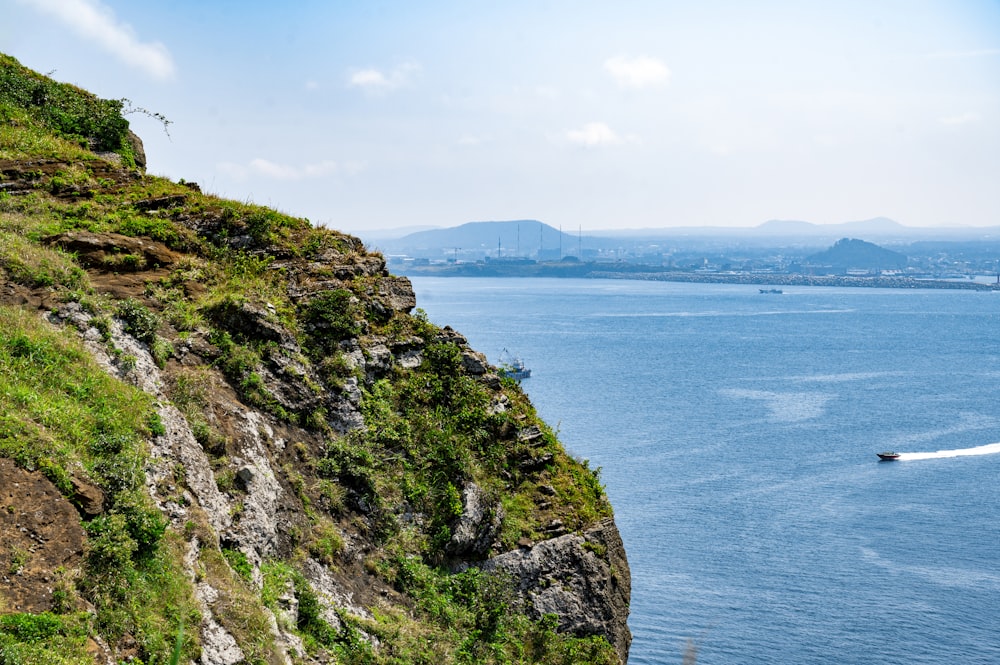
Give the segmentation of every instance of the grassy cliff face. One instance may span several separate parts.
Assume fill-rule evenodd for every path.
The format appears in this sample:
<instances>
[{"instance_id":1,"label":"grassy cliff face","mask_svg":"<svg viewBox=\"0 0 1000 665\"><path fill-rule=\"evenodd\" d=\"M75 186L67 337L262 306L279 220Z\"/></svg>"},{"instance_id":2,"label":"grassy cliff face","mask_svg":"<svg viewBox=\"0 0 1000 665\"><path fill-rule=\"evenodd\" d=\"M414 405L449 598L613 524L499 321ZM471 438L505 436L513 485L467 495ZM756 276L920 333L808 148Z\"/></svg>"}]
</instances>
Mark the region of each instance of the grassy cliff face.
<instances>
[{"instance_id":1,"label":"grassy cliff face","mask_svg":"<svg viewBox=\"0 0 1000 665\"><path fill-rule=\"evenodd\" d=\"M456 332L431 325L414 307L408 282L387 274L381 256L368 253L357 239L266 208L216 198L193 185L145 175L136 168L136 144L121 116L122 105L47 79L0 54L0 457L14 463L7 471L46 482L76 512L49 520L68 535L60 567L42 566L42 545L5 537L0 554L0 663L90 663L108 657L149 664L195 660L203 649L230 654L228 662L471 663L617 663L620 656L604 637L565 631L558 617L533 612L509 575L484 573L477 565L495 555L590 527L612 514L596 473L567 455L514 382L501 378ZM0 535L23 533L22 496L0 496ZM591 544L588 556L605 556Z\"/></svg>"}]
</instances>

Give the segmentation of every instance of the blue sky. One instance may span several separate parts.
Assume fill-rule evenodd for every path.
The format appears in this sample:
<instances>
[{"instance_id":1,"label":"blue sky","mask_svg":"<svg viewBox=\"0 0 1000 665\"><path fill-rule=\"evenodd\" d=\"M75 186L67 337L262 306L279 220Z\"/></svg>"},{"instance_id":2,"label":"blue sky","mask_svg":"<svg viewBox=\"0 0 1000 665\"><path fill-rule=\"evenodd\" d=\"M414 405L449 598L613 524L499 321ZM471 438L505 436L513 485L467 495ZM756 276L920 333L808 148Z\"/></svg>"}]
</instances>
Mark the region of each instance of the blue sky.
<instances>
[{"instance_id":1,"label":"blue sky","mask_svg":"<svg viewBox=\"0 0 1000 665\"><path fill-rule=\"evenodd\" d=\"M125 97L172 120L169 138L156 122L137 114L129 119L146 144L150 173L198 181L207 192L264 204L354 233L418 225L454 226L468 221L533 218L570 230L683 226L754 226L772 218L832 223L887 216L909 226L1000 226L1000 2L993 0L754 1L599 1L255 2L80 0L1 0L0 49L34 69L108 97Z\"/></svg>"}]
</instances>

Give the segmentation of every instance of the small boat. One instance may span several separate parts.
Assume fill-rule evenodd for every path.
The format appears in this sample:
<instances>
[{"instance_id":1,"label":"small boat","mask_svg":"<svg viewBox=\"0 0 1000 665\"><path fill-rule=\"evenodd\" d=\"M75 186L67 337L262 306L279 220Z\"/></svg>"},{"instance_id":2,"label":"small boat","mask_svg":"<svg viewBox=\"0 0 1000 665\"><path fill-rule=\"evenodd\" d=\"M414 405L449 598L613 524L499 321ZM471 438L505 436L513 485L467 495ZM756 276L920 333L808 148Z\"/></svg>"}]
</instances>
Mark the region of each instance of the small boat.
<instances>
[{"instance_id":1,"label":"small boat","mask_svg":"<svg viewBox=\"0 0 1000 665\"><path fill-rule=\"evenodd\" d=\"M521 358L514 356L512 358L505 348L503 357L502 355L501 365L499 369L501 376L518 380L522 380L531 376L531 370L525 366ZM508 359L503 359L505 357Z\"/></svg>"},{"instance_id":2,"label":"small boat","mask_svg":"<svg viewBox=\"0 0 1000 665\"><path fill-rule=\"evenodd\" d=\"M896 452L890 451L882 452L876 454L882 461L891 461L898 460L901 454Z\"/></svg>"},{"instance_id":3,"label":"small boat","mask_svg":"<svg viewBox=\"0 0 1000 665\"><path fill-rule=\"evenodd\" d=\"M784 290L776 288L764 289L762 288L758 290L762 294L782 294Z\"/></svg>"}]
</instances>

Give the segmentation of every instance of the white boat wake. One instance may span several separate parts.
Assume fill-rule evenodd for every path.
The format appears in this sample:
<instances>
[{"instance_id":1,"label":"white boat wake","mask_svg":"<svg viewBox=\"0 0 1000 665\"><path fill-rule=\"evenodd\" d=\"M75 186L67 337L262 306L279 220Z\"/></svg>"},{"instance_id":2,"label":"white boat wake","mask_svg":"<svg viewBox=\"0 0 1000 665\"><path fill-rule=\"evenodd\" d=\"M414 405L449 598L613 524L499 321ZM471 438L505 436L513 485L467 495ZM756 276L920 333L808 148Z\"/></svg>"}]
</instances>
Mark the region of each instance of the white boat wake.
<instances>
[{"instance_id":1,"label":"white boat wake","mask_svg":"<svg viewBox=\"0 0 1000 665\"><path fill-rule=\"evenodd\" d=\"M947 458L965 456L972 456L994 454L1000 453L1000 442L971 448L951 450L945 450L933 452L905 452L899 454L898 461L907 461Z\"/></svg>"}]
</instances>

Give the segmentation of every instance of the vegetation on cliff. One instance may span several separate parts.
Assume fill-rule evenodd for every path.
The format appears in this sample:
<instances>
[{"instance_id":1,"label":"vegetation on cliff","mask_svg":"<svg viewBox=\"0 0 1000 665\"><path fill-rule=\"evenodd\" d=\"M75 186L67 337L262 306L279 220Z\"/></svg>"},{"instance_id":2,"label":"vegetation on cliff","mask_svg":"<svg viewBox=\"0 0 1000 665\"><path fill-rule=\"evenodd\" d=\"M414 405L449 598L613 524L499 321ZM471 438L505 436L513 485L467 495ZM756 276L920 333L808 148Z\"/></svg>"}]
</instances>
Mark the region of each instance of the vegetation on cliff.
<instances>
[{"instance_id":1,"label":"vegetation on cliff","mask_svg":"<svg viewBox=\"0 0 1000 665\"><path fill-rule=\"evenodd\" d=\"M46 478L76 510L72 519L50 518L83 544L65 547L57 570L40 563L55 541L29 537L16 491L0 495L0 536L0 663L169 662L177 642L182 663L210 650L214 662L473 663L616 663L625 657L619 636L570 628L561 616L539 612L508 575L485 572L479 565L498 554L593 527L612 513L595 471L567 455L515 382L500 377L454 330L437 328L416 311L407 280L387 274L382 257L368 252L357 239L264 207L220 199L188 184L142 173L141 145L121 117L124 101L104 100L28 70L7 55L0 55L0 455ZM627 587L627 570L615 569L603 547L589 543L584 555L603 561L611 584Z\"/></svg>"}]
</instances>

